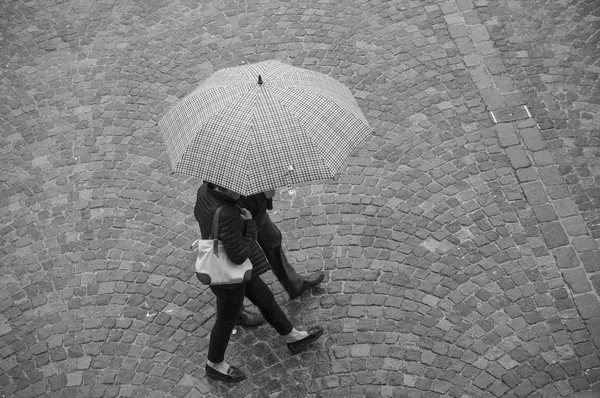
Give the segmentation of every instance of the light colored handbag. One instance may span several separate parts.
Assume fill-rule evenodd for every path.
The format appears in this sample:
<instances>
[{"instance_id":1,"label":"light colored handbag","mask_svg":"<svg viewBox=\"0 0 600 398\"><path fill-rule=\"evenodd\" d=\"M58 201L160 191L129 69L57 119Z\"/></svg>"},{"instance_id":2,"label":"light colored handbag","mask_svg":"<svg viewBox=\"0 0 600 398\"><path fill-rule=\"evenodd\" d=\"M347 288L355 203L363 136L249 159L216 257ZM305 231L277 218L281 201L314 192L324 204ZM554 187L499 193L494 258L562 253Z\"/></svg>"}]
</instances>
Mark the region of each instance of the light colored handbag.
<instances>
[{"instance_id":1,"label":"light colored handbag","mask_svg":"<svg viewBox=\"0 0 600 398\"><path fill-rule=\"evenodd\" d=\"M196 275L202 284L208 285L219 286L234 285L247 282L251 279L252 273L252 264L249 258L243 263L238 265L232 262L228 257L222 244L218 239L219 233L219 214L223 206L217 209L213 218L211 233L210 239L198 239L191 245L197 249L197 256L195 264Z\"/></svg>"}]
</instances>

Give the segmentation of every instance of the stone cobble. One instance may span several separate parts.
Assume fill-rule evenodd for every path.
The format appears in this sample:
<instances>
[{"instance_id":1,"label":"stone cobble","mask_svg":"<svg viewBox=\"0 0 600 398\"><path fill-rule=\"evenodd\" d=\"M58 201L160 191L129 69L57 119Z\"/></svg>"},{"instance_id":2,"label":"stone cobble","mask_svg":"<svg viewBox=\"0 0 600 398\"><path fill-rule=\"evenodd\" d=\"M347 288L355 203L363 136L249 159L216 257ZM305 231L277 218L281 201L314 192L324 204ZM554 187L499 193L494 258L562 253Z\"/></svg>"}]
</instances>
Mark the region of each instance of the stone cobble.
<instances>
[{"instance_id":1,"label":"stone cobble","mask_svg":"<svg viewBox=\"0 0 600 398\"><path fill-rule=\"evenodd\" d=\"M541 129L542 137L539 141L547 146L555 156L559 174L563 177L594 238L598 238L598 218L597 165L596 158L598 145L597 128L598 86L598 47L597 32L599 13L597 3L586 1L570 4L551 4L543 2L515 2L508 8L489 7L499 22L492 31L499 48L533 111ZM519 14L529 16L529 21L511 18ZM553 23L541 23L542 19Z\"/></svg>"},{"instance_id":2,"label":"stone cobble","mask_svg":"<svg viewBox=\"0 0 600 398\"><path fill-rule=\"evenodd\" d=\"M598 9L594 2L490 2L486 0L325 2L321 1L171 2L155 0L142 3L14 2L0 4L0 85L1 193L0 394L5 397L589 397L600 395L600 334L597 165ZM272 217L284 232L286 248L299 273L324 270L327 281L299 299L290 301L270 272L264 276L295 325L323 324L325 337L301 355L292 356L271 328L237 329L228 348L228 359L248 372L248 380L234 386L209 381L203 369L215 309L213 295L195 280L190 244L198 233L192 210L198 179L172 174L156 121L211 72L224 67L273 58L332 75L349 86L374 129L333 180L298 186L295 193L279 191ZM527 104L534 117L495 125L488 111Z\"/></svg>"}]
</instances>

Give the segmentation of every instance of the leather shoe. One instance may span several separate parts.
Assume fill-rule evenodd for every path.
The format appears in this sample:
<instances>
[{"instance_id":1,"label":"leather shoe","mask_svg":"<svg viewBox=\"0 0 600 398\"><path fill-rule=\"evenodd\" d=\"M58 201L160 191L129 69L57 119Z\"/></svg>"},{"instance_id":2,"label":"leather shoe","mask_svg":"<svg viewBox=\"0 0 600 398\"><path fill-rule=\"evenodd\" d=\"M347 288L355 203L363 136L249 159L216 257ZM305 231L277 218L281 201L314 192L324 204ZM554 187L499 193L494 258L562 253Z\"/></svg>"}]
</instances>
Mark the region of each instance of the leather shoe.
<instances>
[{"instance_id":1,"label":"leather shoe","mask_svg":"<svg viewBox=\"0 0 600 398\"><path fill-rule=\"evenodd\" d=\"M321 326L316 326L311 328L306 332L308 332L308 336L300 340L291 343L287 343L288 347L292 353L292 354L296 354L302 351L307 348L309 344L315 341L323 334L324 330Z\"/></svg>"},{"instance_id":2,"label":"leather shoe","mask_svg":"<svg viewBox=\"0 0 600 398\"><path fill-rule=\"evenodd\" d=\"M303 284L297 294L289 294L292 299L298 297L305 291L320 284L324 279L325 276L323 272L317 271L303 278Z\"/></svg>"},{"instance_id":3,"label":"leather shoe","mask_svg":"<svg viewBox=\"0 0 600 398\"><path fill-rule=\"evenodd\" d=\"M233 366L229 367L227 374L224 374L220 372L206 364L205 368L206 376L214 380L222 381L227 382L238 382L243 380L247 377L241 370Z\"/></svg>"},{"instance_id":4,"label":"leather shoe","mask_svg":"<svg viewBox=\"0 0 600 398\"><path fill-rule=\"evenodd\" d=\"M236 321L236 324L241 326L252 327L258 326L264 323L264 319L262 315L253 313L243 310Z\"/></svg>"}]
</instances>

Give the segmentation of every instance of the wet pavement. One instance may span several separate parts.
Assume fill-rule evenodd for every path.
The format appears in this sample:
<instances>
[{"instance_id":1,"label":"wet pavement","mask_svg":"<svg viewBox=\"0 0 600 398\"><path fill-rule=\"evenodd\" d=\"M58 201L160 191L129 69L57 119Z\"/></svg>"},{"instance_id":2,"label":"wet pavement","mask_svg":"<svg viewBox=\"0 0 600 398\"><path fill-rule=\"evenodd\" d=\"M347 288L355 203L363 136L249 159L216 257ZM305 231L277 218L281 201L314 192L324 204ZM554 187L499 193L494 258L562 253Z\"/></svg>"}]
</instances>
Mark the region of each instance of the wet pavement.
<instances>
[{"instance_id":1,"label":"wet pavement","mask_svg":"<svg viewBox=\"0 0 600 398\"><path fill-rule=\"evenodd\" d=\"M0 397L600 397L600 3L594 0L306 1L47 1L2 1L0 8L0 134L1 165ZM226 357L249 375L248 380L232 386L208 380L203 373L209 333L214 317L214 297L195 279L189 245L199 233L191 210L199 180L172 174L156 122L170 107L216 69L273 58L331 75L350 86L374 130L334 180L298 187L296 193L279 192L272 216L284 233L289 255L301 273L322 269L328 276L323 284L291 302L271 273L264 275L287 313L299 326L324 325L326 335L303 354L292 356L272 328L236 329ZM524 105L530 110L506 122L494 123L490 111L497 116Z\"/></svg>"}]
</instances>

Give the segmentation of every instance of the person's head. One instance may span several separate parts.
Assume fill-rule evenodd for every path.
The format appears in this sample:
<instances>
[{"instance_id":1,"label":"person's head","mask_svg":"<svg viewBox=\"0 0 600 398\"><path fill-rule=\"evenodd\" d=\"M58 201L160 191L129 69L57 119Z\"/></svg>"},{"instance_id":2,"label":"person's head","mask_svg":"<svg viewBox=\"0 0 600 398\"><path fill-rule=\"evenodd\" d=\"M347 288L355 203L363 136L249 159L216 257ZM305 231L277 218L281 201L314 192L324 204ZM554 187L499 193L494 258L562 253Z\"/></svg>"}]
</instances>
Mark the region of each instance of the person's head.
<instances>
[{"instance_id":1,"label":"person's head","mask_svg":"<svg viewBox=\"0 0 600 398\"><path fill-rule=\"evenodd\" d=\"M231 197L236 200L241 196L239 193L233 191L228 189L212 183L208 183L208 187L213 189L216 191L224 194Z\"/></svg>"}]
</instances>

